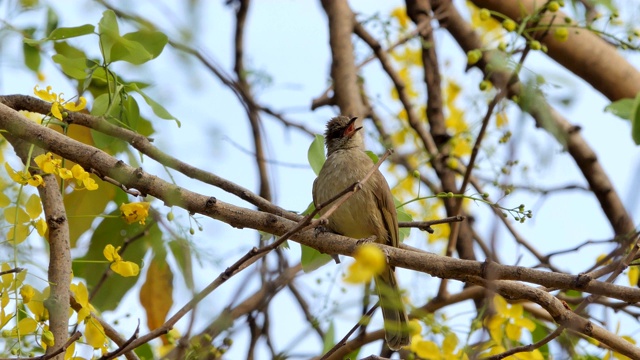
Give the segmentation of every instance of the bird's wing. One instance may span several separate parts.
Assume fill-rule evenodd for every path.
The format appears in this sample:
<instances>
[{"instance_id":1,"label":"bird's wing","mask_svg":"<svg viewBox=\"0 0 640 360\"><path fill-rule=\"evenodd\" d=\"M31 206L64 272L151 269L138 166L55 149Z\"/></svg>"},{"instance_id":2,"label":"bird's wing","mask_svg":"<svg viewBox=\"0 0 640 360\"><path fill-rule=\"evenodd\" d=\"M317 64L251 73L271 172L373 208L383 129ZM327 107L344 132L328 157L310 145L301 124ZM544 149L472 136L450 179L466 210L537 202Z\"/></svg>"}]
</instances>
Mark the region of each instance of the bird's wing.
<instances>
[{"instance_id":1,"label":"bird's wing","mask_svg":"<svg viewBox=\"0 0 640 360\"><path fill-rule=\"evenodd\" d=\"M393 198L389 186L384 177L379 171L376 171L370 180L374 186L374 196L377 202L378 207L381 212L383 222L386 230L389 235L387 241L387 245L398 247L399 245L397 214Z\"/></svg>"},{"instance_id":2,"label":"bird's wing","mask_svg":"<svg viewBox=\"0 0 640 360\"><path fill-rule=\"evenodd\" d=\"M318 182L318 179L317 176L313 183L312 191L312 195L314 207L316 207L319 205L318 202L317 195L317 191L316 187Z\"/></svg>"}]
</instances>

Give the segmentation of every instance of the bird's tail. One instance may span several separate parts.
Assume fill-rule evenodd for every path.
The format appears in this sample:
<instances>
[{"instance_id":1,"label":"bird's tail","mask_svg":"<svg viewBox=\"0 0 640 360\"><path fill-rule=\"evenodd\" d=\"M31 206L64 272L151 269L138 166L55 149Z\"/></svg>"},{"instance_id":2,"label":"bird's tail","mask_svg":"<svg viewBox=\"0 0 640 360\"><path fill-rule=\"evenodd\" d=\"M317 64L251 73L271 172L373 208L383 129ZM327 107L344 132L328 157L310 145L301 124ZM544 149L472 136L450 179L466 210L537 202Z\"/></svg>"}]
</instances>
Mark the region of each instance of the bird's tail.
<instances>
[{"instance_id":1,"label":"bird's tail","mask_svg":"<svg viewBox=\"0 0 640 360\"><path fill-rule=\"evenodd\" d=\"M394 271L391 267L387 267L382 274L375 277L376 288L380 299L380 308L381 306L384 321L385 337L388 347L393 350L398 350L403 347L410 344L410 335L408 325L408 320L398 287Z\"/></svg>"}]
</instances>

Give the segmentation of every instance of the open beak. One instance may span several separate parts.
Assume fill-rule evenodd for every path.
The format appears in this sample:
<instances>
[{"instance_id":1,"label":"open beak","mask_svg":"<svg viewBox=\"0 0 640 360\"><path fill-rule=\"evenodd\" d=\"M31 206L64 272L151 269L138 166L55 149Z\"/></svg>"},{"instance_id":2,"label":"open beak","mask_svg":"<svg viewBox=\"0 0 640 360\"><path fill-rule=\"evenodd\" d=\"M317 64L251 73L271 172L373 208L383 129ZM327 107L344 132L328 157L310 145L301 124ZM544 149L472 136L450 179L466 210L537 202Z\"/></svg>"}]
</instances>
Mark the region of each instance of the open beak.
<instances>
[{"instance_id":1,"label":"open beak","mask_svg":"<svg viewBox=\"0 0 640 360\"><path fill-rule=\"evenodd\" d=\"M356 127L356 123L357 117L352 117L346 127L344 132L344 136L348 137L352 137L355 133L361 129L362 129L362 126L358 127Z\"/></svg>"}]
</instances>

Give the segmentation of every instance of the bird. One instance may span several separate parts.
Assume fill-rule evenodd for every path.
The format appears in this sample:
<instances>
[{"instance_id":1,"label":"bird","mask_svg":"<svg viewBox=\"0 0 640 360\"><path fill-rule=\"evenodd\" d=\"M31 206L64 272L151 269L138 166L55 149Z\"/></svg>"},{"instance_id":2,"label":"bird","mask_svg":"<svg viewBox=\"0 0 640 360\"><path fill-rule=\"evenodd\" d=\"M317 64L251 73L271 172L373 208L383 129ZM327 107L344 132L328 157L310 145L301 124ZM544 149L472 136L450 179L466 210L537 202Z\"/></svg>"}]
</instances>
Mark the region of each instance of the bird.
<instances>
[{"instance_id":1,"label":"bird","mask_svg":"<svg viewBox=\"0 0 640 360\"><path fill-rule=\"evenodd\" d=\"M395 247L399 247L399 235L396 209L389 185L380 171L376 169L360 190L355 193L331 214L325 227L331 231L349 237L360 239L375 237L376 242ZM363 135L360 131L363 127L357 125L357 117L338 116L331 119L326 125L325 142L327 157L325 162L313 184L313 202L316 207L321 204L328 201L340 192L364 178L374 165L370 157L366 154ZM391 350L397 350L410 344L410 336L407 324L408 320L402 301L393 267L387 265L381 274L374 277L383 317L386 343ZM318 212L323 215L328 206Z\"/></svg>"}]
</instances>

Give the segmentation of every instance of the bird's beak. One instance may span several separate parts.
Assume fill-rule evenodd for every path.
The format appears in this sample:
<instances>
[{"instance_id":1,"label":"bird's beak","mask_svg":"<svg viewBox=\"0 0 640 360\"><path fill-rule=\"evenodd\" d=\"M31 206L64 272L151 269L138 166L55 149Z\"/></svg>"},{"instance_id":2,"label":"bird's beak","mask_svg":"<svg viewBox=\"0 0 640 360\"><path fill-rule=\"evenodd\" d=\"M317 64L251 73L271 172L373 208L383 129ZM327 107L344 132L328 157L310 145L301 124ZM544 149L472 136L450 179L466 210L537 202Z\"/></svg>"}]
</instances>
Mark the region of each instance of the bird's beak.
<instances>
[{"instance_id":1,"label":"bird's beak","mask_svg":"<svg viewBox=\"0 0 640 360\"><path fill-rule=\"evenodd\" d=\"M358 127L356 127L356 123L357 117L352 117L354 118L351 118L344 131L344 136L348 137L352 137L355 133L361 129L362 129L362 126Z\"/></svg>"}]
</instances>

